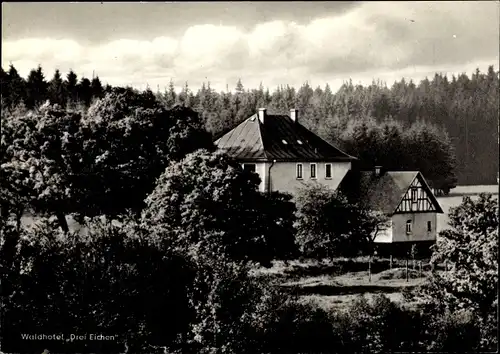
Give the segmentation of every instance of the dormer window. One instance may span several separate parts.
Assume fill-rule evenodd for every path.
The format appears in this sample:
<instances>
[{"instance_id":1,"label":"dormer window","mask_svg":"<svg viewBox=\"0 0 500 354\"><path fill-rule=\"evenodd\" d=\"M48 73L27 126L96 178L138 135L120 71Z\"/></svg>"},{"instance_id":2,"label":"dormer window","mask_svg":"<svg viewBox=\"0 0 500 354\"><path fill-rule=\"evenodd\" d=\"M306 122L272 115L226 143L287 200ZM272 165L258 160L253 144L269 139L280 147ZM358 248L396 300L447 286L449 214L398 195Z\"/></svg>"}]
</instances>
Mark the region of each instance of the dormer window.
<instances>
[{"instance_id":1,"label":"dormer window","mask_svg":"<svg viewBox=\"0 0 500 354\"><path fill-rule=\"evenodd\" d=\"M285 146L286 145L288 144L286 140L283 139L282 142Z\"/></svg>"}]
</instances>

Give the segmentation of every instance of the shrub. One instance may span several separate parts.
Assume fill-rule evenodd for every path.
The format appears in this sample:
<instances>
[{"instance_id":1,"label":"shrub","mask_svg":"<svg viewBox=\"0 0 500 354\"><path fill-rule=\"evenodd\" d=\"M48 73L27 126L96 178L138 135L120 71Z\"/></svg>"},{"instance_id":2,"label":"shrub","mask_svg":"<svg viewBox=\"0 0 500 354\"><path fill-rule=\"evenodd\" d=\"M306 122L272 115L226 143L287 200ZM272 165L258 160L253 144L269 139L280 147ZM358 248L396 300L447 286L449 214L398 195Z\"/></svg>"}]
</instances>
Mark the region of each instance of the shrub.
<instances>
[{"instance_id":1,"label":"shrub","mask_svg":"<svg viewBox=\"0 0 500 354\"><path fill-rule=\"evenodd\" d=\"M297 219L295 226L297 234L296 239L298 245L304 256L318 259L327 258L331 259L337 256L352 257L357 256L361 253L372 255L374 248L374 240L379 230L386 226L387 217L381 213L374 212L359 203L350 203L346 197L340 193L320 184L310 184L300 190L296 197L297 211Z\"/></svg>"},{"instance_id":2,"label":"shrub","mask_svg":"<svg viewBox=\"0 0 500 354\"><path fill-rule=\"evenodd\" d=\"M3 350L10 352L40 351L47 349L57 352L94 352L121 351L126 345L131 352L152 351L151 345L161 345L175 348L179 343L178 338L186 335L193 317L187 298L187 289L193 278L189 266L183 259L155 247L127 234L119 227L90 222L93 226L87 236L60 233L53 221L42 219L32 229L23 231L16 256L19 262L15 273L9 274L10 290L3 304L3 320L9 325L2 328ZM71 333L82 334L96 333L106 335L118 335L114 341L23 341L20 337L21 333L53 334L62 332L67 340Z\"/></svg>"},{"instance_id":3,"label":"shrub","mask_svg":"<svg viewBox=\"0 0 500 354\"><path fill-rule=\"evenodd\" d=\"M331 352L338 347L338 337L333 330L332 316L324 310L309 303L298 302L298 298L279 293L276 289L268 292L259 305L255 313L251 331L254 345L251 352L272 353L284 353Z\"/></svg>"},{"instance_id":4,"label":"shrub","mask_svg":"<svg viewBox=\"0 0 500 354\"><path fill-rule=\"evenodd\" d=\"M429 351L448 352L468 352L477 351L480 344L481 337L479 324L474 317L474 314L470 311L464 311L448 312L448 311L438 316L427 314L429 317L429 324L432 331L432 336L427 348Z\"/></svg>"}]
</instances>

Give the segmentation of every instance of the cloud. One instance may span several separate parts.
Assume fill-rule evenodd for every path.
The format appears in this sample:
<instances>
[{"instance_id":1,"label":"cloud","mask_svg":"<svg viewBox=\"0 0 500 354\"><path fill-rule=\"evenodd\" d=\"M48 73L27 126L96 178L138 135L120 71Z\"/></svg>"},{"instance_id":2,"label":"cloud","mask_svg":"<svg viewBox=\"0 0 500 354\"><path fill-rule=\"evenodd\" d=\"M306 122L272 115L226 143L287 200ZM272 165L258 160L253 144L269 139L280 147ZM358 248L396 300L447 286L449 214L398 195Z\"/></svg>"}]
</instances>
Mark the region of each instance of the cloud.
<instances>
[{"instance_id":1,"label":"cloud","mask_svg":"<svg viewBox=\"0 0 500 354\"><path fill-rule=\"evenodd\" d=\"M94 69L103 80L115 85L129 85L144 88L144 84L166 86L171 77L179 87L186 80L194 88L209 80L216 89L225 89L227 83L233 89L236 78L241 77L246 86L255 87L261 82L270 87L281 84L299 85L306 81L319 83L334 82L338 83L351 77L362 78L392 77L396 74L418 78L436 71L467 70L475 65L496 64L499 59L499 4L495 2L372 2L360 4L338 15L312 19L307 22L277 20L258 24L247 30L234 26L203 24L191 26L179 37L161 36L139 40L126 38L98 44L80 43L72 39L32 38L2 41L2 66L6 67L11 61L23 76L40 63L49 77L56 67L65 73L71 68L79 75L91 76Z\"/></svg>"}]
</instances>

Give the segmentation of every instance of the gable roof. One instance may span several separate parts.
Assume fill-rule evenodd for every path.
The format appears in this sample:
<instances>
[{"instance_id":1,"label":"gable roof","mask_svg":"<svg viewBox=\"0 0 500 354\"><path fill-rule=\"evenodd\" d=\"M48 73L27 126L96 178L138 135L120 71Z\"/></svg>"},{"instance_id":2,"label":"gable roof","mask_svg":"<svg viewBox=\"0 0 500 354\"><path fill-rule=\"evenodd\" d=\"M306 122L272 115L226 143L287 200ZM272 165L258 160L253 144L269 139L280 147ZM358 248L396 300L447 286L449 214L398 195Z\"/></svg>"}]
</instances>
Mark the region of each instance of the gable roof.
<instances>
[{"instance_id":1,"label":"gable roof","mask_svg":"<svg viewBox=\"0 0 500 354\"><path fill-rule=\"evenodd\" d=\"M264 123L260 123L259 116L255 114L224 135L215 142L216 146L231 156L240 160L285 161L350 161L355 159L317 136L299 123L295 122L287 115L266 115Z\"/></svg>"},{"instance_id":2,"label":"gable roof","mask_svg":"<svg viewBox=\"0 0 500 354\"><path fill-rule=\"evenodd\" d=\"M371 171L362 171L350 170L345 176L337 189L351 201L358 201L363 203L371 209L381 211L387 214L393 214L396 210L415 178L418 178L421 182L435 208L436 212L443 213L441 206L433 194L430 188L420 172L416 171L386 171L377 176Z\"/></svg>"}]
</instances>

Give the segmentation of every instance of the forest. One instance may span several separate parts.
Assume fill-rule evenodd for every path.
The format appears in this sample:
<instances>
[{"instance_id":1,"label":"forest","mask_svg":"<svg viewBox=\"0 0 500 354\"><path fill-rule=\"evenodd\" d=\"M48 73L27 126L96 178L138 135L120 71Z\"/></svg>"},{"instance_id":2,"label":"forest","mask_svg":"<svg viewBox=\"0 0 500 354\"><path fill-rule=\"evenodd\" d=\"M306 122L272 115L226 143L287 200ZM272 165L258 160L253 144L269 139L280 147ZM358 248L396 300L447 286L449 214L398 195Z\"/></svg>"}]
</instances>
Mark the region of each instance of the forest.
<instances>
[{"instance_id":1,"label":"forest","mask_svg":"<svg viewBox=\"0 0 500 354\"><path fill-rule=\"evenodd\" d=\"M369 165L378 164L391 169L419 169L434 186L446 185L451 188L458 184L463 185L495 184L498 170L498 135L499 73L491 65L485 74L478 69L470 75L464 74L450 77L437 73L430 79L426 78L418 83L402 79L389 87L385 83L374 80L370 86L355 85L349 79L334 93L328 85L314 88L306 82L298 89L289 85L276 87L272 91L262 85L252 89L245 88L240 79L233 90L218 92L211 88L209 81L196 91L185 82L180 92L176 92L174 82L170 81L163 91L158 87L155 92L147 88L168 109L178 105L191 108L198 112L206 129L216 138L256 112L257 108L264 107L275 113L286 113L292 108L299 108L301 123L328 141L356 156ZM96 100L114 89L111 85L103 85L99 77L79 78L72 70L64 76L57 69L52 78L47 78L41 66L32 69L26 79L22 78L13 64L7 70L1 69L2 108L12 110L20 106L30 109L38 106L47 100L64 107L71 106L86 109Z\"/></svg>"},{"instance_id":2,"label":"forest","mask_svg":"<svg viewBox=\"0 0 500 354\"><path fill-rule=\"evenodd\" d=\"M17 91L26 98L2 109L0 156L0 274L2 278L2 299L0 336L1 352L32 353L50 352L67 353L271 353L420 352L495 351L497 347L498 229L498 200L490 195L480 195L478 200L465 197L461 205L450 212L450 227L440 233L423 283L405 291L403 302L394 302L383 293L369 300L360 294L343 309L324 309L306 300L274 276L258 276L258 271L271 270L274 264L308 258L343 271L351 275L357 258L373 257L372 231L383 220L361 205L352 204L330 189L306 188L295 201L290 194L259 192L260 177L215 148L212 136L225 130L225 126L206 132L212 115L197 112L180 101L170 107L149 89L142 92L116 87L106 87L101 91L82 91L81 83L70 90L63 79L62 84L48 92L73 92L71 97L62 95L52 104L25 94L36 89ZM426 160L413 161L430 174L433 165L454 167L453 147L446 141L447 133L435 124L414 121L408 129L393 120L363 117L348 122L340 139L369 158L388 157L389 146L408 145L401 153L416 157L429 150L436 154L427 169ZM104 335L111 340L25 340L25 334L66 336L91 334ZM330 127L341 130L343 122L339 117ZM450 171L436 170L436 176L448 176ZM103 87L94 77L89 87ZM22 222L27 212L32 216L32 223ZM378 146L366 149L368 138ZM307 109L303 109L305 124L309 124ZM91 93L111 91L100 98ZM248 96L229 95L235 100ZM245 119L244 112L233 119ZM344 266L333 262L343 258ZM77 229L71 219L83 226Z\"/></svg>"}]
</instances>

